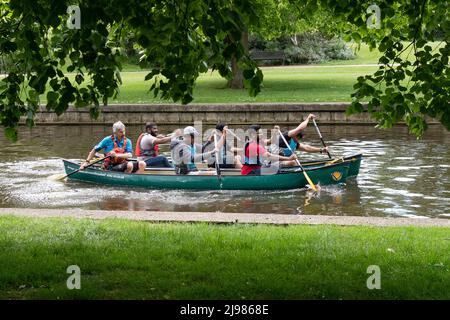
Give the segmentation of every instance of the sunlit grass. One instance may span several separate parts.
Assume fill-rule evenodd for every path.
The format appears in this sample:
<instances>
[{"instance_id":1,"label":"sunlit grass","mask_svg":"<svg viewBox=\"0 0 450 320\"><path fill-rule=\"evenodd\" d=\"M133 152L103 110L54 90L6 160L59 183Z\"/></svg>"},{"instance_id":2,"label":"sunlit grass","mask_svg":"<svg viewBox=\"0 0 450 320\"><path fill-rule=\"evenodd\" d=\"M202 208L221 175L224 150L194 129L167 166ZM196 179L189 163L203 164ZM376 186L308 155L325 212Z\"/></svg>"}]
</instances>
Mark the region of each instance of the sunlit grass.
<instances>
[{"instance_id":1,"label":"sunlit grass","mask_svg":"<svg viewBox=\"0 0 450 320\"><path fill-rule=\"evenodd\" d=\"M227 82L216 72L204 74L199 77L194 93L194 103L231 103L254 102L315 102L338 101L351 101L352 87L357 77L375 71L377 67L353 67L349 68L339 67L322 68L310 67L281 67L273 68L263 66L264 80L262 92L255 97L249 97L247 90L235 90L227 88ZM122 76L123 84L120 89L120 95L112 103L161 103L166 102L153 97L153 93L147 91L153 82L144 80L146 72L124 72Z\"/></svg>"},{"instance_id":2,"label":"sunlit grass","mask_svg":"<svg viewBox=\"0 0 450 320\"><path fill-rule=\"evenodd\" d=\"M114 219L95 221L88 219L39 219L2 216L0 222L0 299L25 298L166 299L398 299L450 299L450 267L450 241L448 228L393 227L289 226L182 224L136 222ZM66 286L67 275L66 270L69 265L78 265L81 270L81 290L68 290ZM368 276L367 267L375 264L381 268L381 290L369 290L366 285Z\"/></svg>"}]
</instances>

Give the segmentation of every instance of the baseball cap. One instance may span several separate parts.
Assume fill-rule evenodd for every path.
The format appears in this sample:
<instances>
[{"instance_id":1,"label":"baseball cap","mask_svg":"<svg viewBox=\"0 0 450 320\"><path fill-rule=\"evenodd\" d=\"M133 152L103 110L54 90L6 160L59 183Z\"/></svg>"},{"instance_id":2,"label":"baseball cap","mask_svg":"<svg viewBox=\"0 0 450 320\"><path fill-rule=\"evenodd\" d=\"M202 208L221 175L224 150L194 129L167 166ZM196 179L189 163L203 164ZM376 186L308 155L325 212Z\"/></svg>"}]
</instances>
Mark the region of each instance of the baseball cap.
<instances>
[{"instance_id":1,"label":"baseball cap","mask_svg":"<svg viewBox=\"0 0 450 320\"><path fill-rule=\"evenodd\" d=\"M196 129L192 126L188 126L184 128L183 133L185 135L191 135L198 136L200 135Z\"/></svg>"}]
</instances>

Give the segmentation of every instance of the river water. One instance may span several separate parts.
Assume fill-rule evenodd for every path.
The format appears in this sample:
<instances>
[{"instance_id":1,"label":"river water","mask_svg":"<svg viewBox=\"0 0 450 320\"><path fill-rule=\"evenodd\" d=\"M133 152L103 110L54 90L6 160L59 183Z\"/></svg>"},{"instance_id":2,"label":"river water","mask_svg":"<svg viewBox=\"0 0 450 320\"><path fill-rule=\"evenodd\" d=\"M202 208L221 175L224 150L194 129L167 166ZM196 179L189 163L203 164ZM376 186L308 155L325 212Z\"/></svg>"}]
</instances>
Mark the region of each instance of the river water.
<instances>
[{"instance_id":1,"label":"river water","mask_svg":"<svg viewBox=\"0 0 450 320\"><path fill-rule=\"evenodd\" d=\"M283 191L208 191L152 190L96 185L73 181L61 182L48 179L49 176L63 172L62 158L71 159L84 159L93 145L111 132L110 126L39 126L32 129L21 127L19 141L15 143L8 142L0 129L0 140L2 159L0 166L0 207L41 208L70 208L116 210L197 211L331 215L382 216L421 218L450 218L450 133L439 126L432 126L423 138L419 140L408 134L405 126L389 130L381 130L366 126L321 126L321 130L333 154L342 155L362 152L364 156L358 178L349 180L344 185L323 187L317 195L306 189ZM313 128L308 128L305 137L306 142L319 146L320 142ZM128 127L127 134L135 142L140 129L139 127ZM160 126L160 132L166 133L174 128ZM162 149L168 154L167 147Z\"/></svg>"}]
</instances>

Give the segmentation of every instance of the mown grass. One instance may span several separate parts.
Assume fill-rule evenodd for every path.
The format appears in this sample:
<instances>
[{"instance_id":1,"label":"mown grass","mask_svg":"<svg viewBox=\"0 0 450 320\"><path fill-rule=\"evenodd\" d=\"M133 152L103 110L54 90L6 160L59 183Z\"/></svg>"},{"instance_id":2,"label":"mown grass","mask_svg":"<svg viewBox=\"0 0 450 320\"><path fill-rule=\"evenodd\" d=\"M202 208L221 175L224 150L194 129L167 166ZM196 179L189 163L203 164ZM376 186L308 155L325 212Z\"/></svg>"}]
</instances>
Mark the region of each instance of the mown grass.
<instances>
[{"instance_id":1,"label":"mown grass","mask_svg":"<svg viewBox=\"0 0 450 320\"><path fill-rule=\"evenodd\" d=\"M194 103L220 103L285 102L315 102L338 101L351 101L351 94L357 77L375 71L377 67L329 67L325 68L315 67L267 67L262 68L264 75L264 86L260 94L251 98L246 90L235 90L227 88L227 83L225 79L221 78L217 72L213 72L201 75L198 80L194 92ZM144 80L146 72L124 72L122 76L123 84L120 88L120 95L111 103L162 103L167 102L153 96L148 90L152 83Z\"/></svg>"},{"instance_id":2,"label":"mown grass","mask_svg":"<svg viewBox=\"0 0 450 320\"><path fill-rule=\"evenodd\" d=\"M65 219L38 219L3 216L0 220L0 298L21 298L67 299L77 298L98 299L333 299L450 299L450 265L450 236L448 228L397 228L318 226L289 226L182 224L156 224L113 219L100 221ZM66 270L69 265L78 265L81 270L81 290L68 290L66 286L67 275ZM369 290L366 286L368 265L378 265L381 269L381 290Z\"/></svg>"},{"instance_id":3,"label":"mown grass","mask_svg":"<svg viewBox=\"0 0 450 320\"><path fill-rule=\"evenodd\" d=\"M250 97L247 90L228 89L226 80L219 76L218 72L212 72L200 75L196 83L193 103L244 103L267 102L324 102L333 101L338 102L351 101L350 95L353 91L353 86L356 82L356 77L377 71L375 67L298 67L293 66L289 67L263 67L264 78L263 89L256 97ZM172 101L163 100L159 98L154 98L153 93L148 91L153 81L143 81L148 71L140 71L138 72L122 72L121 76L123 83L120 87L120 93L116 99L108 101L111 103L136 104L159 103L171 103ZM47 102L45 93L41 98L42 103ZM73 73L70 78L74 78Z\"/></svg>"}]
</instances>

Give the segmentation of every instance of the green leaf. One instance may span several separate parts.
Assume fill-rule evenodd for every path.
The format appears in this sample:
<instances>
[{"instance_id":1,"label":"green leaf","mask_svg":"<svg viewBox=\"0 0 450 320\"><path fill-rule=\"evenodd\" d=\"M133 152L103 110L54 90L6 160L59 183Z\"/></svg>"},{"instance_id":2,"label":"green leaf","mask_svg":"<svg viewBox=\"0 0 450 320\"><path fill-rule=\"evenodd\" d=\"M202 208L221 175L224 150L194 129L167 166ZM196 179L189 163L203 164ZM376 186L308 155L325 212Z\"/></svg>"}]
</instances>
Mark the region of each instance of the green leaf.
<instances>
[{"instance_id":1,"label":"green leaf","mask_svg":"<svg viewBox=\"0 0 450 320\"><path fill-rule=\"evenodd\" d=\"M352 33L352 37L356 42L360 42L361 40L361 35L359 33L355 32Z\"/></svg>"},{"instance_id":2,"label":"green leaf","mask_svg":"<svg viewBox=\"0 0 450 320\"><path fill-rule=\"evenodd\" d=\"M384 56L383 56L379 59L379 63L382 64L389 64L389 59Z\"/></svg>"},{"instance_id":3,"label":"green leaf","mask_svg":"<svg viewBox=\"0 0 450 320\"><path fill-rule=\"evenodd\" d=\"M18 135L17 128L13 127L7 127L4 131L6 137L13 142L16 142L18 138Z\"/></svg>"},{"instance_id":4,"label":"green leaf","mask_svg":"<svg viewBox=\"0 0 450 320\"><path fill-rule=\"evenodd\" d=\"M84 78L81 74L77 74L75 77L75 81L80 85L84 80Z\"/></svg>"},{"instance_id":5,"label":"green leaf","mask_svg":"<svg viewBox=\"0 0 450 320\"><path fill-rule=\"evenodd\" d=\"M249 79L253 78L253 77L255 74L253 69L246 69L248 70L244 70L243 73L244 79Z\"/></svg>"},{"instance_id":6,"label":"green leaf","mask_svg":"<svg viewBox=\"0 0 450 320\"><path fill-rule=\"evenodd\" d=\"M59 97L59 93L51 91L50 90L47 94L47 101L49 102L53 102L57 101L57 100Z\"/></svg>"},{"instance_id":7,"label":"green leaf","mask_svg":"<svg viewBox=\"0 0 450 320\"><path fill-rule=\"evenodd\" d=\"M100 110L98 106L93 106L95 107L91 107L89 110L90 117L93 119L97 119L100 113Z\"/></svg>"}]
</instances>

